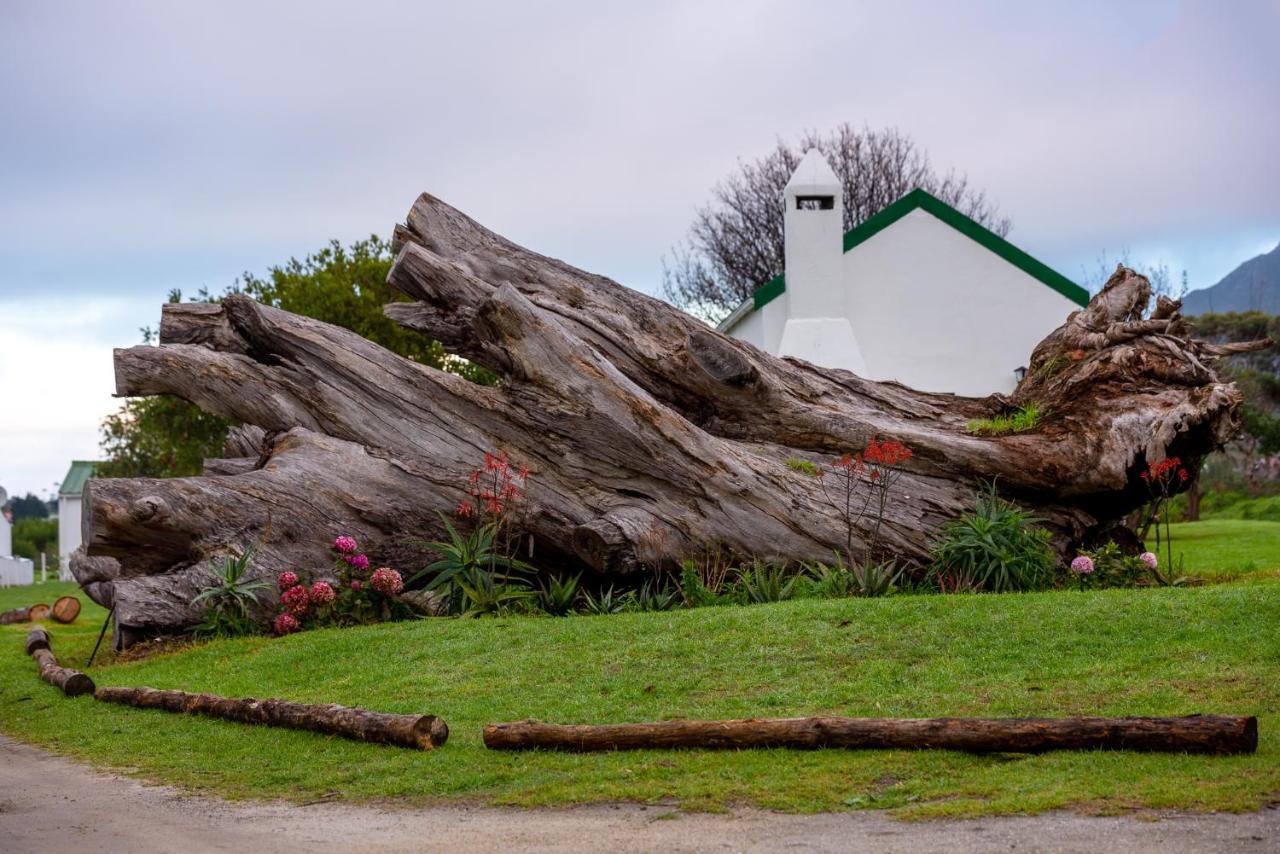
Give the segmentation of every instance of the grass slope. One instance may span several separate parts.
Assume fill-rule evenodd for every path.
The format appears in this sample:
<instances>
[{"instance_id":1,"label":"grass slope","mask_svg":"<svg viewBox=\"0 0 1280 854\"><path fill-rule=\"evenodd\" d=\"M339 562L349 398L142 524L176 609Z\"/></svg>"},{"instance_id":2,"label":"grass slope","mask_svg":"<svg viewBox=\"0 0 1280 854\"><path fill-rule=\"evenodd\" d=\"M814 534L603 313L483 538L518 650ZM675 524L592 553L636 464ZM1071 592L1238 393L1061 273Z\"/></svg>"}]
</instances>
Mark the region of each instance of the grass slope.
<instances>
[{"instance_id":1,"label":"grass slope","mask_svg":"<svg viewBox=\"0 0 1280 854\"><path fill-rule=\"evenodd\" d=\"M887 807L906 817L1019 813L1069 807L1100 813L1145 808L1252 811L1280 793L1280 632L1280 583L1258 583L1180 589L961 596L899 596L876 600L815 601L602 617L439 620L213 643L139 662L93 668L100 684L137 685L359 705L383 711L440 713L452 727L449 744L431 754L66 698L39 681L21 649L23 626L0 626L0 730L73 756L126 769L155 780L230 797L449 800L532 806L605 801L661 802L699 810L743 804L795 812ZM1260 719L1260 752L1250 757L1211 757L1097 752L985 757L946 752L846 751L645 752L589 755L490 753L479 740L484 723L530 717L556 722L606 722L688 717L784 716L823 713L877 716L992 715L1171 715L1197 712L1256 714ZM84 664L103 611L89 607L74 627L51 626L55 650L68 664ZM0 590L0 609L30 601L30 589Z\"/></svg>"},{"instance_id":2,"label":"grass slope","mask_svg":"<svg viewBox=\"0 0 1280 854\"><path fill-rule=\"evenodd\" d=\"M1280 522L1225 519L1208 519L1199 522L1171 524L1174 561L1184 558L1186 574L1212 580L1229 580L1252 574L1280 575ZM1154 549L1154 535L1147 543ZM1164 560L1164 549L1160 548L1160 559Z\"/></svg>"}]
</instances>

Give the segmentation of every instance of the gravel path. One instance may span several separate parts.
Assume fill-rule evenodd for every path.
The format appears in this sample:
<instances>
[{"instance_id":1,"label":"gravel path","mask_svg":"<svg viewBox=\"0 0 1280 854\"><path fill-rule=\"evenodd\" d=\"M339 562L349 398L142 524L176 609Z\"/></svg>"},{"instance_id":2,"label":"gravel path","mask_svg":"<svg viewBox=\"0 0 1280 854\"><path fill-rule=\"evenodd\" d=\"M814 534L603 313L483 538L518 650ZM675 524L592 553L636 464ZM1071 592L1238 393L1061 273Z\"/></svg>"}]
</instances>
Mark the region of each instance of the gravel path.
<instances>
[{"instance_id":1,"label":"gravel path","mask_svg":"<svg viewBox=\"0 0 1280 854\"><path fill-rule=\"evenodd\" d=\"M657 807L590 807L544 811L441 807L409 810L320 804L306 806L227 802L213 798L185 796L168 787L148 786L126 777L98 772L0 736L0 851L92 851L96 854L167 852L447 851L452 854L469 851L761 851L990 852L1274 852L1280 849L1280 809L1245 815L1169 815L1158 818L1088 818L1065 813L968 821L900 822L876 812L795 816L748 810L729 815L683 814Z\"/></svg>"}]
</instances>

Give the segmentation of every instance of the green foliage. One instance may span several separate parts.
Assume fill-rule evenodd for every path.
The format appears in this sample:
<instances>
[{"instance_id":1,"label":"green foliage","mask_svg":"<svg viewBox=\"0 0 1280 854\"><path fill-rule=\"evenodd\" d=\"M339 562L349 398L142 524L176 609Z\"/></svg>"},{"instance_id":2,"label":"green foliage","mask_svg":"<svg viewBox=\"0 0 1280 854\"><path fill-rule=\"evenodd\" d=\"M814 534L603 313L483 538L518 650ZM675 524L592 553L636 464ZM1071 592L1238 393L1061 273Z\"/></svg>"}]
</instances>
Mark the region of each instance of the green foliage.
<instances>
[{"instance_id":1,"label":"green foliage","mask_svg":"<svg viewBox=\"0 0 1280 854\"><path fill-rule=\"evenodd\" d=\"M237 556L226 555L216 571L218 578L214 585L204 588L191 601L192 606L205 605L203 620L192 630L197 638L226 638L258 633L258 626L253 614L258 606L257 592L270 586L265 582L248 580L245 576L256 552L254 547L248 546Z\"/></svg>"},{"instance_id":2,"label":"green foliage","mask_svg":"<svg viewBox=\"0 0 1280 854\"><path fill-rule=\"evenodd\" d=\"M631 599L630 595L617 593L612 585L607 588L600 589L597 593L593 594L589 591L583 590L581 598L583 612L590 615L600 615L619 614L628 609Z\"/></svg>"},{"instance_id":3,"label":"green foliage","mask_svg":"<svg viewBox=\"0 0 1280 854\"><path fill-rule=\"evenodd\" d=\"M1054 582L1056 558L1049 546L1050 533L1036 527L1037 517L1000 499L993 482L989 489L976 493L974 511L947 524L932 551L934 574L945 591L952 583L959 588L998 592L1045 589Z\"/></svg>"},{"instance_id":4,"label":"green foliage","mask_svg":"<svg viewBox=\"0 0 1280 854\"><path fill-rule=\"evenodd\" d=\"M863 597L878 597L890 594L904 571L893 561L877 563L868 561L861 564L854 564L850 570L854 580L854 594Z\"/></svg>"},{"instance_id":5,"label":"green foliage","mask_svg":"<svg viewBox=\"0 0 1280 854\"><path fill-rule=\"evenodd\" d=\"M30 492L23 496L15 496L9 500L8 505L15 523L20 520L29 519L46 519L49 515L49 508L45 501Z\"/></svg>"},{"instance_id":6,"label":"green foliage","mask_svg":"<svg viewBox=\"0 0 1280 854\"><path fill-rule=\"evenodd\" d=\"M819 466L812 461L794 457L786 459L785 463L788 468L809 476L817 476L819 472Z\"/></svg>"},{"instance_id":7,"label":"green foliage","mask_svg":"<svg viewBox=\"0 0 1280 854\"><path fill-rule=\"evenodd\" d=\"M1219 519L1250 520L1280 522L1280 495L1254 496L1241 491L1210 491L1201 498L1201 520ZM1170 512L1177 518L1182 518L1186 508L1186 495L1179 495L1170 501Z\"/></svg>"},{"instance_id":8,"label":"green foliage","mask_svg":"<svg viewBox=\"0 0 1280 854\"><path fill-rule=\"evenodd\" d=\"M843 561L837 553L835 565L830 565L820 562L805 564L802 568L811 580L811 590L814 596L820 598L843 598L855 595L856 585L853 574L844 566Z\"/></svg>"},{"instance_id":9,"label":"green foliage","mask_svg":"<svg viewBox=\"0 0 1280 854\"><path fill-rule=\"evenodd\" d=\"M540 610L552 616L566 616L572 613L578 595L581 575L574 576L553 576L543 579L537 591L537 605Z\"/></svg>"},{"instance_id":10,"label":"green foliage","mask_svg":"<svg viewBox=\"0 0 1280 854\"><path fill-rule=\"evenodd\" d=\"M1034 430L1039 424L1043 415L1035 403L1030 403L1020 408L1011 414L1003 414L988 418L969 420L967 427L968 432L978 435L995 436L1014 434Z\"/></svg>"},{"instance_id":11,"label":"green foliage","mask_svg":"<svg viewBox=\"0 0 1280 854\"><path fill-rule=\"evenodd\" d=\"M785 564L768 563L757 559L746 570L741 570L738 585L745 603L756 604L785 601L791 599L796 589L797 576L789 571Z\"/></svg>"},{"instance_id":12,"label":"green foliage","mask_svg":"<svg viewBox=\"0 0 1280 854\"><path fill-rule=\"evenodd\" d=\"M1258 407L1246 404L1242 408L1242 425L1244 432L1255 438L1257 442L1256 452L1264 456L1268 456L1280 453L1280 415L1274 414Z\"/></svg>"},{"instance_id":13,"label":"green foliage","mask_svg":"<svg viewBox=\"0 0 1280 854\"><path fill-rule=\"evenodd\" d=\"M468 534L461 533L444 514L439 514L450 540L418 544L436 553L441 558L409 578L409 585L422 578L429 579L428 588L442 593L450 603L451 610L467 616L495 614L521 603L526 603L535 596L523 574L532 572L532 567L503 553L496 544L501 524L492 521L478 525Z\"/></svg>"},{"instance_id":14,"label":"green foliage","mask_svg":"<svg viewBox=\"0 0 1280 854\"><path fill-rule=\"evenodd\" d=\"M14 521L11 531L13 555L30 559L36 562L38 570L39 554L48 554L50 565L56 565L58 542L58 519L22 518Z\"/></svg>"},{"instance_id":15,"label":"green foliage","mask_svg":"<svg viewBox=\"0 0 1280 854\"><path fill-rule=\"evenodd\" d=\"M98 477L178 477L199 475L205 458L220 456L231 422L205 412L177 396L161 396L127 399L118 411L107 416L101 424L101 445L105 459L97 468Z\"/></svg>"},{"instance_id":16,"label":"green foliage","mask_svg":"<svg viewBox=\"0 0 1280 854\"><path fill-rule=\"evenodd\" d=\"M678 590L663 584L661 579L656 578L646 581L635 593L634 600L635 610L642 612L658 612L671 610L681 604L681 598Z\"/></svg>"},{"instance_id":17,"label":"green foliage","mask_svg":"<svg viewBox=\"0 0 1280 854\"><path fill-rule=\"evenodd\" d=\"M1109 542L1097 550L1080 552L1093 560L1094 572L1079 577L1079 582L1084 586L1094 588L1128 588L1142 586L1150 586L1159 583L1158 578L1143 561L1136 556L1125 555L1114 542Z\"/></svg>"},{"instance_id":18,"label":"green foliage","mask_svg":"<svg viewBox=\"0 0 1280 854\"><path fill-rule=\"evenodd\" d=\"M718 604L719 594L711 590L704 584L696 562L690 559L682 563L680 582L680 589L686 607L703 607Z\"/></svg>"}]
</instances>

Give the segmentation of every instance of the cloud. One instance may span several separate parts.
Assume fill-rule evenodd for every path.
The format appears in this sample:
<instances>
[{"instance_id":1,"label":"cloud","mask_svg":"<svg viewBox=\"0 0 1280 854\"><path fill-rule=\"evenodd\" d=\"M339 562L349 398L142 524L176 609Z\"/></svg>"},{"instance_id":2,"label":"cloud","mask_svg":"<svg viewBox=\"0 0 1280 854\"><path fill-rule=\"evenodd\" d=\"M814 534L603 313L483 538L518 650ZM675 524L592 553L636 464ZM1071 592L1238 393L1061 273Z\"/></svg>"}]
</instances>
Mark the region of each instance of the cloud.
<instances>
[{"instance_id":1,"label":"cloud","mask_svg":"<svg viewBox=\"0 0 1280 854\"><path fill-rule=\"evenodd\" d=\"M144 298L154 307L171 287L222 289L239 274L315 250L334 237L347 241L390 230L420 190L429 190L523 244L653 293L661 281L661 260L717 180L782 137L844 121L895 126L917 138L939 167L963 170L1013 219L1012 241L1073 277L1105 250L1188 267L1193 286L1211 283L1240 261L1244 248L1280 238L1280 112L1270 106L1280 88L1280 7L1275 3L1183 3L669 2L642 4L559 3L133 2L66 3L7 4L0 45L0 300ZM38 336L44 350L72 353L77 335L54 322ZM85 403L80 423L91 426L99 412Z\"/></svg>"}]
</instances>

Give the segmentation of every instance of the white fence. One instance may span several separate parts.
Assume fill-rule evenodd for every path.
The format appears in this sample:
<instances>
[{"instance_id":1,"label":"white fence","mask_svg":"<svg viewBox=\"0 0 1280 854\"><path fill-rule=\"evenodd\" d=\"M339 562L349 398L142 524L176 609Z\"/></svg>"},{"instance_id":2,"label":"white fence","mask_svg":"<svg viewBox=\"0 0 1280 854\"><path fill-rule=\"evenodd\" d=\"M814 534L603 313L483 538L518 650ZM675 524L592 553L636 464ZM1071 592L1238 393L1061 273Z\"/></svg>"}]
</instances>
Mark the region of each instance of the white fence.
<instances>
[{"instance_id":1,"label":"white fence","mask_svg":"<svg viewBox=\"0 0 1280 854\"><path fill-rule=\"evenodd\" d=\"M34 565L31 560L24 558L0 556L0 587L19 585L28 585L34 583Z\"/></svg>"}]
</instances>

